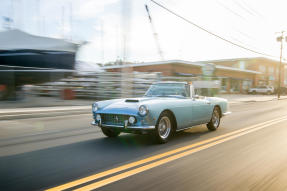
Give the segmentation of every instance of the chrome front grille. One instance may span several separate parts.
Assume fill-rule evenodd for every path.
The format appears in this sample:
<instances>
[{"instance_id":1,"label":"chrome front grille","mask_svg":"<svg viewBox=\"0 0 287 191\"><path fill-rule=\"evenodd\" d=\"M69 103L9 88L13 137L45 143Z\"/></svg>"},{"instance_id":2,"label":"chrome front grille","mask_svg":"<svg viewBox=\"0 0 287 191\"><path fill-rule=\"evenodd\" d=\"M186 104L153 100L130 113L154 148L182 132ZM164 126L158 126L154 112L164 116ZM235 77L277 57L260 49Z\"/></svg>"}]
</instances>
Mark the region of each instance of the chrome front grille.
<instances>
[{"instance_id":1,"label":"chrome front grille","mask_svg":"<svg viewBox=\"0 0 287 191\"><path fill-rule=\"evenodd\" d=\"M111 125L120 125L124 126L125 122L126 119L127 121L129 117L128 115L112 114L101 114L102 124Z\"/></svg>"}]
</instances>

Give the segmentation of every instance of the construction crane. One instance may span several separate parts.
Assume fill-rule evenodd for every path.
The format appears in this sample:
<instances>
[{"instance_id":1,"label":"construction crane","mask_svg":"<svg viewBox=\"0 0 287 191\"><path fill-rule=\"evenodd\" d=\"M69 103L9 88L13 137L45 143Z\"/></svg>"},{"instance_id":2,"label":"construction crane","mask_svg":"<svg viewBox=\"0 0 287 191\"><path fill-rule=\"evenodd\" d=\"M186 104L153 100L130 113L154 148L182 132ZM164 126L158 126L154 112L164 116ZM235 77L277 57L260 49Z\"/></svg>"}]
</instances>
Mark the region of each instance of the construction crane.
<instances>
[{"instance_id":1,"label":"construction crane","mask_svg":"<svg viewBox=\"0 0 287 191\"><path fill-rule=\"evenodd\" d=\"M157 47L158 53L162 61L163 59L164 61L163 53L161 49L158 37L158 35L155 29L154 25L152 21L152 17L151 17L149 9L147 5L145 3L145 8L147 12L149 20L153 34L155 42Z\"/></svg>"}]
</instances>

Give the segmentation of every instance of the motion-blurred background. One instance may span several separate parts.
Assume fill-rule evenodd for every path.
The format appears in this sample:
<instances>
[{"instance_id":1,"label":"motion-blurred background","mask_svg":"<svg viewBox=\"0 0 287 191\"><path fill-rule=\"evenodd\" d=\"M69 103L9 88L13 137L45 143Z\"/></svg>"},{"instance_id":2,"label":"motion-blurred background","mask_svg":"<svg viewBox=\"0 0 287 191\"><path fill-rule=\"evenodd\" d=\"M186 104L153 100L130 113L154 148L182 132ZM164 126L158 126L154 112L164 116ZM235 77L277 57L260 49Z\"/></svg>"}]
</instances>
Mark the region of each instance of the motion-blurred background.
<instances>
[{"instance_id":1,"label":"motion-blurred background","mask_svg":"<svg viewBox=\"0 0 287 191\"><path fill-rule=\"evenodd\" d=\"M284 53L286 22L283 18L287 18L283 0L270 1L248 0L233 1L213 0L194 1L184 0L179 1L171 0L159 1L139 0L135 1L127 0L108 0L104 1L90 0L5 0L0 2L0 100L3 107L17 105L33 106L89 103L93 100L142 96L151 83L162 80L177 81L188 81L193 83L198 94L209 96L236 94L275 94L279 91L284 94L287 83ZM280 63L280 45L283 55Z\"/></svg>"}]
</instances>

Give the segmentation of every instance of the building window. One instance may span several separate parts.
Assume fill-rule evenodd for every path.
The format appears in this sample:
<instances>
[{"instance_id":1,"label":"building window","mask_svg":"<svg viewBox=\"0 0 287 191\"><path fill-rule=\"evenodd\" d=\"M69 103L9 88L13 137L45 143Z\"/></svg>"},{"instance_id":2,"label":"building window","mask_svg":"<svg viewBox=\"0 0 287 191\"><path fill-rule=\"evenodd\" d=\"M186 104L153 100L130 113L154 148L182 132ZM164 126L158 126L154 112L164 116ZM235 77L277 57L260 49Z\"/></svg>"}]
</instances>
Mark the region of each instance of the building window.
<instances>
[{"instance_id":1,"label":"building window","mask_svg":"<svg viewBox=\"0 0 287 191\"><path fill-rule=\"evenodd\" d=\"M246 91L248 91L248 89L252 86L252 82L254 81L248 80L243 80L242 83L242 89Z\"/></svg>"},{"instance_id":2,"label":"building window","mask_svg":"<svg viewBox=\"0 0 287 191\"><path fill-rule=\"evenodd\" d=\"M275 80L274 75L270 75L269 78L269 80L273 80L271 81Z\"/></svg>"},{"instance_id":3,"label":"building window","mask_svg":"<svg viewBox=\"0 0 287 191\"><path fill-rule=\"evenodd\" d=\"M227 90L227 79L226 78L222 78L221 81L221 90L222 92L226 92Z\"/></svg>"},{"instance_id":4,"label":"building window","mask_svg":"<svg viewBox=\"0 0 287 191\"><path fill-rule=\"evenodd\" d=\"M266 71L266 67L261 65L259 67L259 71L263 73L267 72Z\"/></svg>"},{"instance_id":5,"label":"building window","mask_svg":"<svg viewBox=\"0 0 287 191\"><path fill-rule=\"evenodd\" d=\"M274 67L269 67L268 69L270 74L273 74L274 72Z\"/></svg>"},{"instance_id":6,"label":"building window","mask_svg":"<svg viewBox=\"0 0 287 191\"><path fill-rule=\"evenodd\" d=\"M231 79L230 87L230 91L233 92L239 92L240 90L240 80L236 79Z\"/></svg>"},{"instance_id":7,"label":"building window","mask_svg":"<svg viewBox=\"0 0 287 191\"><path fill-rule=\"evenodd\" d=\"M260 78L260 80L266 80L266 77L262 75L258 78Z\"/></svg>"},{"instance_id":8,"label":"building window","mask_svg":"<svg viewBox=\"0 0 287 191\"><path fill-rule=\"evenodd\" d=\"M241 69L245 69L246 68L245 61L240 61L239 64L239 68Z\"/></svg>"}]
</instances>

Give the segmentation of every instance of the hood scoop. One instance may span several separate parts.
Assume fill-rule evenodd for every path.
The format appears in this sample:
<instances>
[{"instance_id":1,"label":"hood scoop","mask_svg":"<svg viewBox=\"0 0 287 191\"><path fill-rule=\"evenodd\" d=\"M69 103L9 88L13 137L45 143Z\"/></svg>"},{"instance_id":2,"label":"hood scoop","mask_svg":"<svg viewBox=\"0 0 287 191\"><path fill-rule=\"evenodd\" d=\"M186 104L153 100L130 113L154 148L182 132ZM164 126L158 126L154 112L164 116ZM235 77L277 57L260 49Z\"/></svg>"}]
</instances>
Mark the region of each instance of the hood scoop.
<instances>
[{"instance_id":1,"label":"hood scoop","mask_svg":"<svg viewBox=\"0 0 287 191\"><path fill-rule=\"evenodd\" d=\"M139 100L135 99L126 99L125 102L139 102Z\"/></svg>"}]
</instances>

